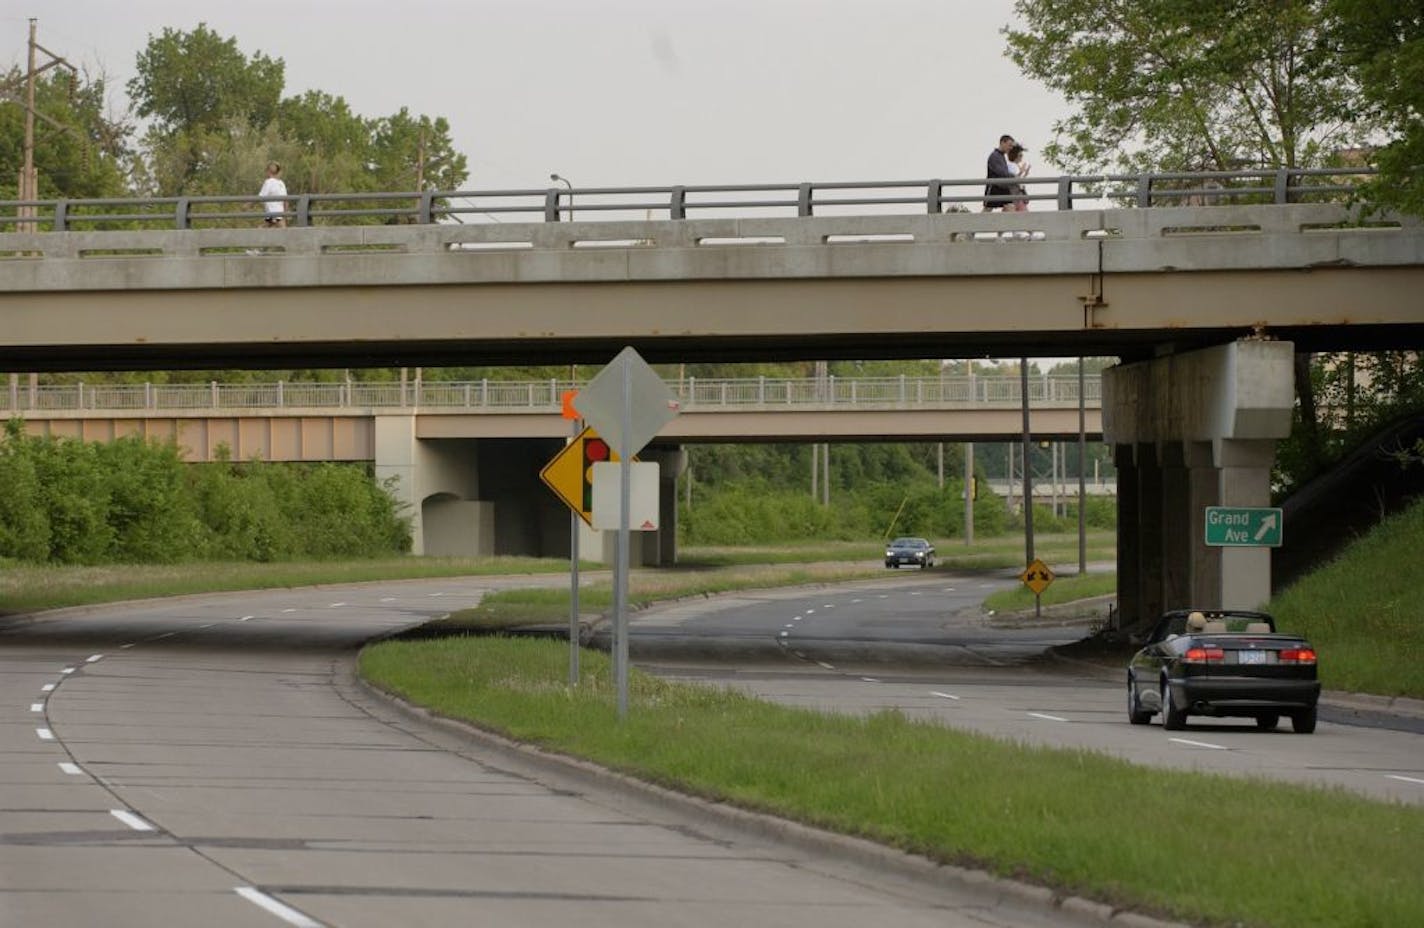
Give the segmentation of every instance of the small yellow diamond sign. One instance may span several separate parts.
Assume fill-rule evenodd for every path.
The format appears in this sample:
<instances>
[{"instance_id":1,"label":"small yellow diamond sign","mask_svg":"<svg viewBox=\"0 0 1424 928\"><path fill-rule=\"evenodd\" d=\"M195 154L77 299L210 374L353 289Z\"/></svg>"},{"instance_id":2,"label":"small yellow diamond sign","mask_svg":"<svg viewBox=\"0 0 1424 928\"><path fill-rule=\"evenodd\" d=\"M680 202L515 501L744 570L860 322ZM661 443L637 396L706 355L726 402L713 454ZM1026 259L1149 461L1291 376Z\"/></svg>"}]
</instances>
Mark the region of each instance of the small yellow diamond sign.
<instances>
[{"instance_id":1,"label":"small yellow diamond sign","mask_svg":"<svg viewBox=\"0 0 1424 928\"><path fill-rule=\"evenodd\" d=\"M1036 559L1019 574L1019 579L1036 595L1041 595L1055 579L1055 575L1047 565L1040 559Z\"/></svg>"}]
</instances>

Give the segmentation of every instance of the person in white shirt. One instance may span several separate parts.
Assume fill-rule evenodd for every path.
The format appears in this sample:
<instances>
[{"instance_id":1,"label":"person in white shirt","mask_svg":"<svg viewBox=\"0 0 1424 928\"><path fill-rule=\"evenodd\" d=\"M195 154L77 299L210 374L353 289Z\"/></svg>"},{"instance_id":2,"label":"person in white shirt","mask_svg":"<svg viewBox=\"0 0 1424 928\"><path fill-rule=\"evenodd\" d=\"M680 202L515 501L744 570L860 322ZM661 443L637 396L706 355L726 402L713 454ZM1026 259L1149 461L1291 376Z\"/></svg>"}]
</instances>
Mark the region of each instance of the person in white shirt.
<instances>
[{"instance_id":1,"label":"person in white shirt","mask_svg":"<svg viewBox=\"0 0 1424 928\"><path fill-rule=\"evenodd\" d=\"M259 197L287 197L287 188L280 176L282 168L278 162L270 161L267 166L267 176L259 192ZM286 224L285 212L287 205L283 199L269 199L262 202L266 214L264 222L268 228L285 228Z\"/></svg>"},{"instance_id":2,"label":"person in white shirt","mask_svg":"<svg viewBox=\"0 0 1424 928\"><path fill-rule=\"evenodd\" d=\"M1024 148L1015 142L1006 155L1010 169L1015 172L1017 177L1026 177L1030 171L1030 164L1023 158ZM1012 190L1017 198L1005 207L1006 211L1028 211L1028 201L1024 185L1013 185Z\"/></svg>"}]
</instances>

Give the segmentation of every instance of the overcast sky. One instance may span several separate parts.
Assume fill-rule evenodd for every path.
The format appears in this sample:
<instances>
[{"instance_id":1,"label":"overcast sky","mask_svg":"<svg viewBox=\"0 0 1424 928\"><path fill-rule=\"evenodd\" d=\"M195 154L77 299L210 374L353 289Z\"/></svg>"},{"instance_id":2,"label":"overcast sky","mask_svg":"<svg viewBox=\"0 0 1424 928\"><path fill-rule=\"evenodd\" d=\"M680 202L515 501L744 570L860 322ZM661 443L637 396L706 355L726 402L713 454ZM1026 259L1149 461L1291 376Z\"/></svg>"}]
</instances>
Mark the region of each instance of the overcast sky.
<instances>
[{"instance_id":1,"label":"overcast sky","mask_svg":"<svg viewBox=\"0 0 1424 928\"><path fill-rule=\"evenodd\" d=\"M0 19L0 56L24 67L28 16L38 17L39 43L80 67L106 72L119 109L139 51L167 26L187 31L203 22L250 55L258 51L285 60L287 96L315 88L343 97L363 117L387 115L401 108L449 119L455 145L469 157L469 189L545 188L556 171L578 187L983 177L987 153L1005 131L1029 147L1036 176L1056 173L1034 155L1063 111L1062 99L1022 76L1005 56L1001 29L1013 15L1008 0L339 0L123 0L6 0Z\"/></svg>"}]
</instances>

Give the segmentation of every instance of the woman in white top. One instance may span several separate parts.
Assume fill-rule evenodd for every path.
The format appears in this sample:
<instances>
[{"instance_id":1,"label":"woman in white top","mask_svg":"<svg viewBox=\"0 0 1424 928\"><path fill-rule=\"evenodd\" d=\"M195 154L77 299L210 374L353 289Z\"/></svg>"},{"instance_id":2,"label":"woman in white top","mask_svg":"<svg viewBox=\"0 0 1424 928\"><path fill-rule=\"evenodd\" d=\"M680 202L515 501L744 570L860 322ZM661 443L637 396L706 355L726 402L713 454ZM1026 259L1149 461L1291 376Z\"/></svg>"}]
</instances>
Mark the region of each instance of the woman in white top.
<instances>
[{"instance_id":1,"label":"woman in white top","mask_svg":"<svg viewBox=\"0 0 1424 928\"><path fill-rule=\"evenodd\" d=\"M1024 148L1016 142L1010 149L1006 156L1011 168L1015 170L1018 177L1026 177L1030 171L1030 164L1023 159ZM1012 189L1017 198L1005 207L1006 211L1027 211L1029 206L1025 188L1021 185L1014 185Z\"/></svg>"}]
</instances>

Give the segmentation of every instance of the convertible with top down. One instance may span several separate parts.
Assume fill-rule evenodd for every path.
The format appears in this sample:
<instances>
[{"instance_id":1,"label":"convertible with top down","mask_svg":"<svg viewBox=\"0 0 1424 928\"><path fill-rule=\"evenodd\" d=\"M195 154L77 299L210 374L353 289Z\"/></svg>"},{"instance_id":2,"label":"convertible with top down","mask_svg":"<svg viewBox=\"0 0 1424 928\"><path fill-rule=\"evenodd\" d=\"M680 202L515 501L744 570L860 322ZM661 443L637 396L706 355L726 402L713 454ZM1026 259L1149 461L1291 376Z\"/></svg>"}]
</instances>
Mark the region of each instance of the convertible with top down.
<instances>
[{"instance_id":1,"label":"convertible with top down","mask_svg":"<svg viewBox=\"0 0 1424 928\"><path fill-rule=\"evenodd\" d=\"M1283 714L1290 718L1295 733L1309 733L1315 730L1319 692L1316 651L1304 637L1277 632L1273 617L1266 613L1235 610L1222 611L1181 610L1165 613L1131 661L1127 675L1128 718L1133 725L1145 725L1160 712L1165 730L1182 730L1190 716L1250 717L1262 731L1274 730Z\"/></svg>"}]
</instances>

